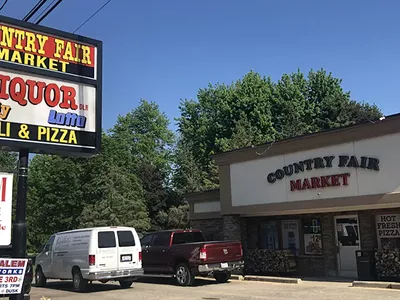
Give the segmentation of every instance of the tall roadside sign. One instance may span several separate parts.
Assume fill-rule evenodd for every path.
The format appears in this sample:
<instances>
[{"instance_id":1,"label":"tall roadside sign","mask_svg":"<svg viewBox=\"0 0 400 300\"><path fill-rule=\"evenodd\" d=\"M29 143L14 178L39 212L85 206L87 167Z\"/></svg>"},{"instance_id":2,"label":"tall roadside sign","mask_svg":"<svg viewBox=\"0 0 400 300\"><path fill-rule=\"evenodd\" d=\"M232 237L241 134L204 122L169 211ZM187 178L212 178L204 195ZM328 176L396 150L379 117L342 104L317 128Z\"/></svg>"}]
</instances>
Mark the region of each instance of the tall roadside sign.
<instances>
[{"instance_id":1,"label":"tall roadside sign","mask_svg":"<svg viewBox=\"0 0 400 300\"><path fill-rule=\"evenodd\" d=\"M0 149L19 152L18 185L15 222L13 227L12 246L14 258L26 258L26 199L29 153L89 157L99 152L101 143L102 97L102 45L101 41L6 17L0 16ZM23 294L12 296L12 299L23 299Z\"/></svg>"},{"instance_id":2,"label":"tall roadside sign","mask_svg":"<svg viewBox=\"0 0 400 300\"><path fill-rule=\"evenodd\" d=\"M100 146L101 130L101 61L102 45L99 41L16 20L0 17L0 146L8 147L12 150L26 149L32 153L46 153L68 155L90 155L96 153Z\"/></svg>"}]
</instances>

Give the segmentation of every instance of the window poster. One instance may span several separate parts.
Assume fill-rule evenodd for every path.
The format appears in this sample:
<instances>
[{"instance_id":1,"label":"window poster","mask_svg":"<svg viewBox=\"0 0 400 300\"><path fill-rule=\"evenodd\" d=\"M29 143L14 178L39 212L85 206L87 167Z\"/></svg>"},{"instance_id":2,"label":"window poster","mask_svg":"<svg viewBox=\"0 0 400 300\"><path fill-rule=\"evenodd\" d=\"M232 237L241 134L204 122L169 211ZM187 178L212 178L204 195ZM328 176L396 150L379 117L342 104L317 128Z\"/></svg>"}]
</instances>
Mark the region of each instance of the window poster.
<instances>
[{"instance_id":1,"label":"window poster","mask_svg":"<svg viewBox=\"0 0 400 300\"><path fill-rule=\"evenodd\" d=\"M260 228L260 245L261 249L267 249L274 250L279 249L278 230L276 221L271 221L269 222L265 222L261 223Z\"/></svg>"},{"instance_id":2,"label":"window poster","mask_svg":"<svg viewBox=\"0 0 400 300\"><path fill-rule=\"evenodd\" d=\"M391 247L400 248L400 214L389 214L385 215L376 215L376 230L378 242L378 248L387 247Z\"/></svg>"},{"instance_id":3,"label":"window poster","mask_svg":"<svg viewBox=\"0 0 400 300\"><path fill-rule=\"evenodd\" d=\"M303 221L304 244L305 250L305 254L317 255L322 254L322 240L321 227L320 220L318 219L308 219Z\"/></svg>"},{"instance_id":4,"label":"window poster","mask_svg":"<svg viewBox=\"0 0 400 300\"><path fill-rule=\"evenodd\" d=\"M283 249L288 249L294 254L298 254L299 252L300 247L299 236L299 221L297 220L283 220L282 223L282 231L283 245Z\"/></svg>"}]
</instances>

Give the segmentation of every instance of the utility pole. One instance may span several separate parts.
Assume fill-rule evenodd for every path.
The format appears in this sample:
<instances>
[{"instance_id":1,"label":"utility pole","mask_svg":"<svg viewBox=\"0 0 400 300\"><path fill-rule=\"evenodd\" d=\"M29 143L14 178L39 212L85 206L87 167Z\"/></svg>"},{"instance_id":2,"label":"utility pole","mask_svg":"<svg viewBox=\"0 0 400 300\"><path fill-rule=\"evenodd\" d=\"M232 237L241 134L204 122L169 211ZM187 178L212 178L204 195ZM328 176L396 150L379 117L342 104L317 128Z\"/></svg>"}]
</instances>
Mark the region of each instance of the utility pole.
<instances>
[{"instance_id":1,"label":"utility pole","mask_svg":"<svg viewBox=\"0 0 400 300\"><path fill-rule=\"evenodd\" d=\"M29 151L25 149L21 149L19 152L18 173L18 183L16 207L16 217L15 221L13 225L12 240L12 257L17 258L26 258L26 241L27 236L26 215L27 191L28 163L29 155ZM22 287L21 294L14 295L10 295L9 300L24 300L24 291Z\"/></svg>"}]
</instances>

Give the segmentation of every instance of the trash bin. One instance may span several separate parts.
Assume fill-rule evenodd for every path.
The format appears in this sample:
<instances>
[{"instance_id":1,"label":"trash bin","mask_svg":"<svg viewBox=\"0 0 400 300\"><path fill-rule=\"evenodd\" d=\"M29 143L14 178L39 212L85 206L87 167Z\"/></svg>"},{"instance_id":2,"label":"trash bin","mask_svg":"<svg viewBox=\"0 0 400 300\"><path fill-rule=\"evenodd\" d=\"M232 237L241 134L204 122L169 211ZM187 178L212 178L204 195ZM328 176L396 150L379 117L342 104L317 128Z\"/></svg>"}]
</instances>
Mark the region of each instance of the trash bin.
<instances>
[{"instance_id":1,"label":"trash bin","mask_svg":"<svg viewBox=\"0 0 400 300\"><path fill-rule=\"evenodd\" d=\"M356 253L357 268L358 276L358 280L362 280L366 281L377 280L376 262L375 259L375 251L373 250L357 250Z\"/></svg>"}]
</instances>

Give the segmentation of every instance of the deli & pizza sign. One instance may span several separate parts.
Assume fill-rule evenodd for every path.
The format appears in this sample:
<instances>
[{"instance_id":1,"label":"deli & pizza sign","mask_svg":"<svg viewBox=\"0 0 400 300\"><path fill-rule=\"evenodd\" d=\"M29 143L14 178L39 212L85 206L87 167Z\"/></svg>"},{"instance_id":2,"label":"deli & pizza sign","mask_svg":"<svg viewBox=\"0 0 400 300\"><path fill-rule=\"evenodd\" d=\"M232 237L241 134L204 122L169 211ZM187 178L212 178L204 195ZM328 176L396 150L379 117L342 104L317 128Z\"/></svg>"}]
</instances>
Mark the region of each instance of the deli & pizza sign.
<instances>
[{"instance_id":1,"label":"deli & pizza sign","mask_svg":"<svg viewBox=\"0 0 400 300\"><path fill-rule=\"evenodd\" d=\"M331 155L330 156L318 157L297 162L287 165L272 172L267 175L267 181L272 184L287 177L289 178L294 175L308 171L322 169L327 169L332 168L335 164L338 168L343 169L343 172L329 175L317 176L302 179L290 180L290 191L297 191L321 188L343 186L347 186L349 183L350 173L345 171L346 168L351 168L364 169L374 171L380 171L379 163L379 159L365 156L358 157L354 156L342 155L337 156Z\"/></svg>"},{"instance_id":2,"label":"deli & pizza sign","mask_svg":"<svg viewBox=\"0 0 400 300\"><path fill-rule=\"evenodd\" d=\"M0 16L0 145L5 149L18 150L24 148L34 153L43 153L89 155L96 153L100 149L101 128L102 48L102 42L100 41Z\"/></svg>"}]
</instances>

